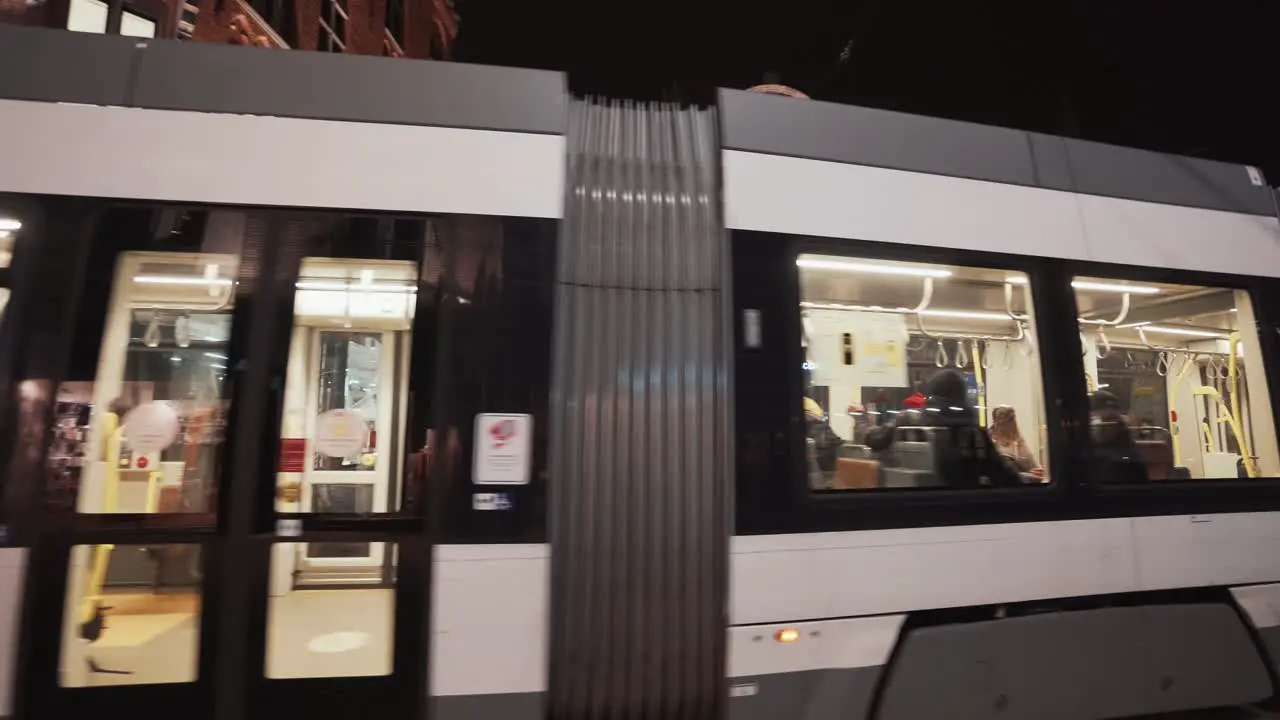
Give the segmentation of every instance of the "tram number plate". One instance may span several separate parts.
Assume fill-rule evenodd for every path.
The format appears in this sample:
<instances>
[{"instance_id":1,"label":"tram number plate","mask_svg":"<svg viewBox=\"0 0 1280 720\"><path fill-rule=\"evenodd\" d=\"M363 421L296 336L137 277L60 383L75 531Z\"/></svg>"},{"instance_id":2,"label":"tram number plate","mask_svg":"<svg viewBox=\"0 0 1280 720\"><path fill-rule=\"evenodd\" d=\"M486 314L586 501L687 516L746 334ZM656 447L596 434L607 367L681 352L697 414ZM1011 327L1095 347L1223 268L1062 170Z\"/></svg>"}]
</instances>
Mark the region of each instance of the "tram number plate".
<instances>
[{"instance_id":1,"label":"tram number plate","mask_svg":"<svg viewBox=\"0 0 1280 720\"><path fill-rule=\"evenodd\" d=\"M506 493L473 493L473 510L509 510L513 507L510 495Z\"/></svg>"}]
</instances>

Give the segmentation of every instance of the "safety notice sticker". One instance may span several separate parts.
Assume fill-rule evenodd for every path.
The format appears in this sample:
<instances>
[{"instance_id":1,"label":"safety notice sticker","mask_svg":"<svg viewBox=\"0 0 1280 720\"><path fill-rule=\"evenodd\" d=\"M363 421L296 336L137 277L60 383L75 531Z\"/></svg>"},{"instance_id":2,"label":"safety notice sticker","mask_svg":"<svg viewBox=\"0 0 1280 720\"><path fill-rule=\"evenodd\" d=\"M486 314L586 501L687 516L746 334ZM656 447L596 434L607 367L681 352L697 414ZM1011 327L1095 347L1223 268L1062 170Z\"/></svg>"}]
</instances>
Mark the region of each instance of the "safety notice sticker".
<instances>
[{"instance_id":1,"label":"safety notice sticker","mask_svg":"<svg viewBox=\"0 0 1280 720\"><path fill-rule=\"evenodd\" d=\"M532 416L525 414L493 414L484 413L476 415L474 443L473 483L483 485L523 485L529 483L532 442Z\"/></svg>"}]
</instances>

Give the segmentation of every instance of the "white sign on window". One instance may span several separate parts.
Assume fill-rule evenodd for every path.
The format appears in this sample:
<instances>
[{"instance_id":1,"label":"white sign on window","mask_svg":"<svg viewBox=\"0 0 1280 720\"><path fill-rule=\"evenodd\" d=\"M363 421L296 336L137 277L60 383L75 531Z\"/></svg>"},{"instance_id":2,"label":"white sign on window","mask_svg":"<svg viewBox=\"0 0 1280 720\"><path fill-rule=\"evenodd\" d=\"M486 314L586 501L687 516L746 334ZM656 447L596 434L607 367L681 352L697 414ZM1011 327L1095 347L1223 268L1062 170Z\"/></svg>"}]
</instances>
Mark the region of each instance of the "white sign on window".
<instances>
[{"instance_id":1,"label":"white sign on window","mask_svg":"<svg viewBox=\"0 0 1280 720\"><path fill-rule=\"evenodd\" d=\"M474 445L473 480L474 484L521 485L529 483L532 444L532 417L526 414L491 414L484 413L476 415Z\"/></svg>"},{"instance_id":2,"label":"white sign on window","mask_svg":"<svg viewBox=\"0 0 1280 720\"><path fill-rule=\"evenodd\" d=\"M342 409L323 412L317 419L314 449L324 455L331 457L343 458L358 454L364 449L366 424L357 411Z\"/></svg>"},{"instance_id":3,"label":"white sign on window","mask_svg":"<svg viewBox=\"0 0 1280 720\"><path fill-rule=\"evenodd\" d=\"M174 443L180 430L180 422L178 414L172 405L164 401L158 401L140 405L127 414L123 421L123 434L129 448L139 455L160 452Z\"/></svg>"}]
</instances>

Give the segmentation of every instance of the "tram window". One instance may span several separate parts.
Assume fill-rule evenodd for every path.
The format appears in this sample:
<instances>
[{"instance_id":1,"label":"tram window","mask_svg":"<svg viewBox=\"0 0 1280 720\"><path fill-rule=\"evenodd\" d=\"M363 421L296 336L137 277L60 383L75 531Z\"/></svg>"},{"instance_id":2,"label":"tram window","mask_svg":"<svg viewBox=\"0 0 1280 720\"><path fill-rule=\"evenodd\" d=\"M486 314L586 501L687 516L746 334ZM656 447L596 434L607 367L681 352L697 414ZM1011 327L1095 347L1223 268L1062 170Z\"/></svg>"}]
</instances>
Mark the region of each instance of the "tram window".
<instances>
[{"instance_id":1,"label":"tram window","mask_svg":"<svg viewBox=\"0 0 1280 720\"><path fill-rule=\"evenodd\" d=\"M193 682L197 676L199 640L201 557L199 545L174 544L166 545L79 545L71 549L61 645L59 678L62 687L180 683Z\"/></svg>"},{"instance_id":2,"label":"tram window","mask_svg":"<svg viewBox=\"0 0 1280 720\"><path fill-rule=\"evenodd\" d=\"M411 261L304 258L295 296L295 318L281 431L283 456L278 479L277 508L279 512L379 514L393 511L400 506L401 449L394 445L403 434L411 327L416 300L417 264Z\"/></svg>"},{"instance_id":3,"label":"tram window","mask_svg":"<svg viewBox=\"0 0 1280 720\"><path fill-rule=\"evenodd\" d=\"M1105 483L1269 477L1280 476L1280 458L1252 305L1246 290L1160 283L1143 283L1107 278L1079 277L1072 280L1079 310L1086 379L1091 395L1091 434L1096 478Z\"/></svg>"},{"instance_id":4,"label":"tram window","mask_svg":"<svg viewBox=\"0 0 1280 720\"><path fill-rule=\"evenodd\" d=\"M0 213L0 271L6 279L8 273L4 273L11 265L16 237L22 226L21 221L17 218ZM10 289L6 286L0 286L0 317L2 317L10 295Z\"/></svg>"},{"instance_id":5,"label":"tram window","mask_svg":"<svg viewBox=\"0 0 1280 720\"><path fill-rule=\"evenodd\" d=\"M393 664L395 567L397 544L382 542L346 543L318 542L302 543L289 542L272 546L265 676L272 678L309 678L379 676L391 674ZM363 562L372 554L374 562Z\"/></svg>"},{"instance_id":6,"label":"tram window","mask_svg":"<svg viewBox=\"0 0 1280 720\"><path fill-rule=\"evenodd\" d=\"M805 254L796 260L800 277L806 464L811 489L840 491L883 488L939 488L1017 486L1047 482L1048 459L1042 381L1028 279L1024 274L999 270Z\"/></svg>"},{"instance_id":7,"label":"tram window","mask_svg":"<svg viewBox=\"0 0 1280 720\"><path fill-rule=\"evenodd\" d=\"M78 334L66 381L59 385L48 462L48 500L54 508L74 506L79 513L212 513L228 402L225 379L239 255L198 251L207 244L237 247L239 234L189 228L203 223L183 222L157 239L144 235L137 244L156 250L121 250L118 244L131 241L129 226L107 219L89 262L90 269ZM208 213L209 218L230 214L243 223L239 213Z\"/></svg>"}]
</instances>

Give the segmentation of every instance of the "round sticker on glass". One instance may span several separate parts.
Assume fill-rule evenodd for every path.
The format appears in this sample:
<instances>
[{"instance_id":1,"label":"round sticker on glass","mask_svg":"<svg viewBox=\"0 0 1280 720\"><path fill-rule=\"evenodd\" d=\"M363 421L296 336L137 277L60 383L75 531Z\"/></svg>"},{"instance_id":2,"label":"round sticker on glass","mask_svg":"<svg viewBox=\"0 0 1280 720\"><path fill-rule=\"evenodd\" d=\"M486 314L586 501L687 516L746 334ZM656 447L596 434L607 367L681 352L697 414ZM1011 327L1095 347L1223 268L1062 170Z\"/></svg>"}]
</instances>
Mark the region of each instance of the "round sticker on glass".
<instances>
[{"instance_id":1,"label":"round sticker on glass","mask_svg":"<svg viewBox=\"0 0 1280 720\"><path fill-rule=\"evenodd\" d=\"M326 411L318 416L314 449L324 455L331 457L347 457L357 454L364 449L365 422L357 412L343 409Z\"/></svg>"},{"instance_id":2,"label":"round sticker on glass","mask_svg":"<svg viewBox=\"0 0 1280 720\"><path fill-rule=\"evenodd\" d=\"M179 415L172 405L164 401L157 401L138 406L126 415L123 422L123 436L125 441L134 452L144 454L162 451L174 443L180 430Z\"/></svg>"}]
</instances>

